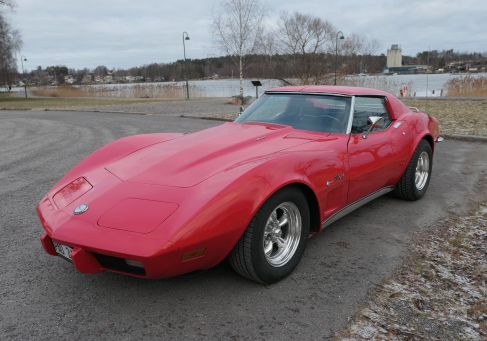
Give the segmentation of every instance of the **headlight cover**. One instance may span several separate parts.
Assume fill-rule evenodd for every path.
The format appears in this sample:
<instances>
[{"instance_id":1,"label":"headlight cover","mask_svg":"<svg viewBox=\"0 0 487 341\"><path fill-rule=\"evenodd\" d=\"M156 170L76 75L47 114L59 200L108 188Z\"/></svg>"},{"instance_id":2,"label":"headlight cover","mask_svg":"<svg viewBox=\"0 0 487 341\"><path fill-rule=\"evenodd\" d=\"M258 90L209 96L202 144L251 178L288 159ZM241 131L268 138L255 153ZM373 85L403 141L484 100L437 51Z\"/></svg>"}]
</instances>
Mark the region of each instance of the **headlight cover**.
<instances>
[{"instance_id":1,"label":"headlight cover","mask_svg":"<svg viewBox=\"0 0 487 341\"><path fill-rule=\"evenodd\" d=\"M70 204L83 195L92 189L93 187L84 177L80 177L70 183L63 188L54 195L53 199L57 207L61 209L65 207Z\"/></svg>"}]
</instances>

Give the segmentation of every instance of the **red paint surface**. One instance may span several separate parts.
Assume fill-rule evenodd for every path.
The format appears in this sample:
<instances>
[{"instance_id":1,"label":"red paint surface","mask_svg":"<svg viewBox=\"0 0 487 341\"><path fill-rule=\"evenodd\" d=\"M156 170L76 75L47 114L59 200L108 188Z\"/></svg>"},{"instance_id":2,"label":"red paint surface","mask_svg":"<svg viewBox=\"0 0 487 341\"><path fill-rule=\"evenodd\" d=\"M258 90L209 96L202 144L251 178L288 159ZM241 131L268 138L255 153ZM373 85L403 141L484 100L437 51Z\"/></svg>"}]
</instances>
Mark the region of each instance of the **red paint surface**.
<instances>
[{"instance_id":1,"label":"red paint surface","mask_svg":"<svg viewBox=\"0 0 487 341\"><path fill-rule=\"evenodd\" d=\"M144 265L145 275L131 275L149 278L172 276L216 265L227 256L260 206L274 193L285 186L298 184L309 188L318 202L320 221L324 220L348 204L384 186L393 186L399 179L420 140L426 137L435 140L439 133L437 120L425 114L413 112L393 96L382 91L361 88L308 86L273 89L279 91L327 92L354 95L386 96L388 108L394 121L387 129L369 135L368 139L362 139L361 135L334 134L296 130L291 127L260 123L228 123L191 134L150 134L128 137L115 141L93 153L68 172L38 204L37 211L46 234L42 238L42 245L48 253L53 254L51 238L74 248L74 266L81 272L119 271L102 267L93 256L95 253L138 261ZM76 199L62 207L53 206L53 196L72 182L83 176L93 187L80 196L70 193ZM79 204L89 204L89 209L83 214L73 216L73 211ZM183 255L195 253L205 249L204 256L183 261ZM400 128L394 128L393 123L401 121ZM319 231L321 225L311 227ZM331 180L330 187L324 184ZM339 180L337 174L343 175Z\"/></svg>"}]
</instances>

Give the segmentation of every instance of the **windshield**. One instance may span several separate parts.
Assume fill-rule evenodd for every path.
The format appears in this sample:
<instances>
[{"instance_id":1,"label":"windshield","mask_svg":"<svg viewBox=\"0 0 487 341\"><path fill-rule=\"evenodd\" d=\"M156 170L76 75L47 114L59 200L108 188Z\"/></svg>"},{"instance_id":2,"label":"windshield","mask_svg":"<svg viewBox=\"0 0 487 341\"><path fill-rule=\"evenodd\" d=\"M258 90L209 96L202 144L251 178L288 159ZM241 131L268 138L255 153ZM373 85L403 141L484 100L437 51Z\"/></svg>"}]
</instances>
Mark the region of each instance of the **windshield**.
<instances>
[{"instance_id":1,"label":"windshield","mask_svg":"<svg viewBox=\"0 0 487 341\"><path fill-rule=\"evenodd\" d=\"M236 122L261 122L288 125L298 129L320 132L339 133L346 133L350 115L351 97L328 95L296 94L265 94L250 106L237 118Z\"/></svg>"}]
</instances>

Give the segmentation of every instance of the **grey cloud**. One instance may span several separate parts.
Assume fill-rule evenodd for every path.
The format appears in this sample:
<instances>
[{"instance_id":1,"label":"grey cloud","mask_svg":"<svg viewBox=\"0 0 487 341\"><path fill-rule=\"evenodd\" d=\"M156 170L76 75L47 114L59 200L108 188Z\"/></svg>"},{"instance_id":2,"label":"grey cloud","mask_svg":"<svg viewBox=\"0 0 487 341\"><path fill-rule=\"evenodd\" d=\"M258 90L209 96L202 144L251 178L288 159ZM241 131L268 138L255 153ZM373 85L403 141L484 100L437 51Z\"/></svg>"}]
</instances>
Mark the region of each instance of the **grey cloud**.
<instances>
[{"instance_id":1,"label":"grey cloud","mask_svg":"<svg viewBox=\"0 0 487 341\"><path fill-rule=\"evenodd\" d=\"M102 64L112 67L127 67L153 62L170 62L182 57L181 33L187 30L192 38L188 43L188 57L202 58L219 53L214 44L210 29L212 10L217 0L205 1L192 0L164 1L102 0L68 1L56 0L45 1L31 0L17 0L18 6L12 17L13 24L22 31L24 43L24 53L29 59L28 68L34 68L38 65L66 64L70 67L92 67ZM351 0L338 1L324 0L268 0L264 2L270 22L275 22L275 17L283 10L292 11L296 10L320 16L329 20L346 34L354 32L379 40L384 52L391 43L399 43L406 54L414 54L429 47L433 49L453 48L470 51L487 51L486 31L487 3L483 0L444 1L436 0L412 0L408 1L386 0L367 1Z\"/></svg>"}]
</instances>

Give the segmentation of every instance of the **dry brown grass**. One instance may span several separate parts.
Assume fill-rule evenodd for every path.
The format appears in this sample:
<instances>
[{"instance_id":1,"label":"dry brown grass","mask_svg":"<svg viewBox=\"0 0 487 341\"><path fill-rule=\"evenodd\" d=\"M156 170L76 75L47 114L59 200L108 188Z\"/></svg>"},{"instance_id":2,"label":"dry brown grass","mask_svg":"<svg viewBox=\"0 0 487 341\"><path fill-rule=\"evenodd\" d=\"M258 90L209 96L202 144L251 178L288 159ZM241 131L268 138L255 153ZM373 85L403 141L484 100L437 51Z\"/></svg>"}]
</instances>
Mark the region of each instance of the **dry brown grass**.
<instances>
[{"instance_id":1,"label":"dry brown grass","mask_svg":"<svg viewBox=\"0 0 487 341\"><path fill-rule=\"evenodd\" d=\"M440 124L440 132L444 135L452 135L456 134L463 135L468 135L487 136L487 100L449 100L451 99L422 100L407 98L401 99L407 106L416 107L422 111L432 115L438 119ZM238 113L227 113L225 114L207 114L204 116L214 119L232 120L238 117Z\"/></svg>"},{"instance_id":2,"label":"dry brown grass","mask_svg":"<svg viewBox=\"0 0 487 341\"><path fill-rule=\"evenodd\" d=\"M30 92L35 96L46 97L63 97L67 98L80 97L92 97L88 92L76 87L68 86L47 86L45 87L34 87L30 88Z\"/></svg>"},{"instance_id":3,"label":"dry brown grass","mask_svg":"<svg viewBox=\"0 0 487 341\"><path fill-rule=\"evenodd\" d=\"M480 77L474 77L469 75L464 77L451 79L446 83L447 91L447 95L450 97L487 97L487 77L484 76Z\"/></svg>"},{"instance_id":4,"label":"dry brown grass","mask_svg":"<svg viewBox=\"0 0 487 341\"><path fill-rule=\"evenodd\" d=\"M186 94L186 90L184 84L166 83L148 84L118 85L96 85L74 86L47 86L30 88L30 91L34 96L49 97L77 98L82 97L102 97L125 98L152 98L167 99L184 98ZM195 87L190 85L190 93L196 97L201 96L200 91Z\"/></svg>"},{"instance_id":5,"label":"dry brown grass","mask_svg":"<svg viewBox=\"0 0 487 341\"><path fill-rule=\"evenodd\" d=\"M440 133L450 135L454 134L467 135L487 136L487 100L425 100L403 99L403 102L410 106L416 107L425 112L437 118L440 124Z\"/></svg>"},{"instance_id":6,"label":"dry brown grass","mask_svg":"<svg viewBox=\"0 0 487 341\"><path fill-rule=\"evenodd\" d=\"M367 77L344 77L340 78L338 84L340 85L351 86L372 88L382 90L397 95L399 90L403 84L399 81L395 79L382 76L371 76ZM413 82L409 82L406 84L410 90L413 86Z\"/></svg>"}]
</instances>

